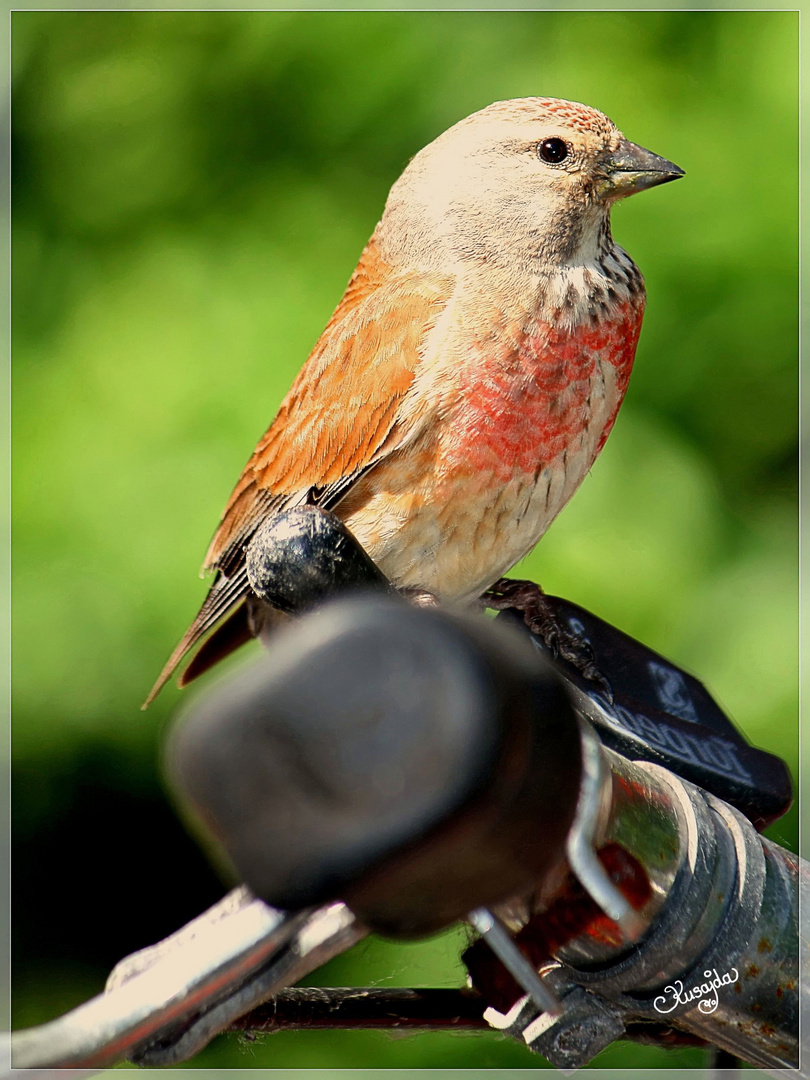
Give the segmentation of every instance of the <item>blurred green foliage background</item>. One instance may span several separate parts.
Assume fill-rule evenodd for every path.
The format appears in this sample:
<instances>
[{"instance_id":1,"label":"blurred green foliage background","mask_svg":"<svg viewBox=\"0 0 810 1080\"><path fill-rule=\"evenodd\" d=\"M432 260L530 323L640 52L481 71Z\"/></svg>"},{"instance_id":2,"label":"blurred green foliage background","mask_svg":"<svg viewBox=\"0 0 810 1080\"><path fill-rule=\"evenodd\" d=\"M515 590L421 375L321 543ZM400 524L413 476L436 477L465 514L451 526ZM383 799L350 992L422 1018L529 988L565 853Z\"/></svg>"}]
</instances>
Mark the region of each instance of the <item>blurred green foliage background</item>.
<instances>
[{"instance_id":1,"label":"blurred green foliage background","mask_svg":"<svg viewBox=\"0 0 810 1080\"><path fill-rule=\"evenodd\" d=\"M119 956L157 940L218 898L223 888L174 815L159 780L160 743L181 695L171 686L145 715L138 706L204 593L195 574L232 484L334 307L394 180L412 155L454 121L496 99L538 94L582 100L607 112L632 139L682 165L687 179L628 201L614 213L614 233L645 272L650 298L635 371L615 432L581 492L519 571L596 612L701 676L752 741L797 762L797 13L337 13L17 12L13 16L13 996L15 1026L46 1020L98 990ZM193 1063L207 1066L536 1067L543 1063L516 1044L491 1035L410 1037L325 1032L284 1034L247 1048L221 1038ZM325 984L458 985L461 933L419 945L367 942L311 980ZM702 1051L663 1052L620 1043L596 1059L600 1065L689 1066L704 1062ZM795 814L770 831L795 849Z\"/></svg>"}]
</instances>

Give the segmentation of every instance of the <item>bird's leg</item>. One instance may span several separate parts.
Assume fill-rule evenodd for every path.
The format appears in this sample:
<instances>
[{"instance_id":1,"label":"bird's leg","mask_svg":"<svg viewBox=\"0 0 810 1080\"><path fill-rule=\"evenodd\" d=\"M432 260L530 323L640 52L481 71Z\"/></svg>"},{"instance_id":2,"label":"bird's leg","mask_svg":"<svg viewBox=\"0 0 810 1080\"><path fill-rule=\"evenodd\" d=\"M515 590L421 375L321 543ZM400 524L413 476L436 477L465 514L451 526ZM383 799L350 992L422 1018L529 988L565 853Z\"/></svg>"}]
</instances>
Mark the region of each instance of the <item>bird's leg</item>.
<instances>
[{"instance_id":1,"label":"bird's leg","mask_svg":"<svg viewBox=\"0 0 810 1080\"><path fill-rule=\"evenodd\" d=\"M499 611L512 608L521 612L525 623L531 632L541 638L553 655L569 663L586 679L597 684L612 703L613 695L609 682L597 667L590 643L561 624L553 607L540 586L527 580L501 578L480 598L484 607Z\"/></svg>"}]
</instances>

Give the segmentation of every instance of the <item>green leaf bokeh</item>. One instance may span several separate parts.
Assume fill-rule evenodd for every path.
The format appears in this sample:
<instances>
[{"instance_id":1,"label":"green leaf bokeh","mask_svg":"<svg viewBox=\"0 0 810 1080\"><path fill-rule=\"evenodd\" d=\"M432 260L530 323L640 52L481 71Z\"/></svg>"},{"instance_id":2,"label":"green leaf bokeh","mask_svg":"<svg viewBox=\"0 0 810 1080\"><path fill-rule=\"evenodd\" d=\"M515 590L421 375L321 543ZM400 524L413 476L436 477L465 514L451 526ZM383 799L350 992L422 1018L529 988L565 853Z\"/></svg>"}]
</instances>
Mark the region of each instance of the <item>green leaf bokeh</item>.
<instances>
[{"instance_id":1,"label":"green leaf bokeh","mask_svg":"<svg viewBox=\"0 0 810 1080\"><path fill-rule=\"evenodd\" d=\"M650 299L633 379L615 431L582 490L519 570L622 627L701 677L752 741L797 763L797 14L793 12L234 13L14 12L13 22L13 601L14 1025L42 1022L97 991L118 957L169 932L215 899L222 888L175 820L157 779L163 734L181 695L171 686L146 714L139 704L205 592L195 572L235 479L333 308L398 173L414 153L454 121L496 99L538 94L583 100L604 110L633 139L685 167L686 179L623 204L614 214L614 233L645 272ZM248 1048L221 1038L193 1064L238 1067L537 1067L543 1062L497 1035L392 1038L377 1033L288 1033ZM340 984L459 984L458 932L410 947L367 942L310 981ZM601 1066L690 1066L704 1061L701 1051L664 1052L619 1043L599 1057ZM793 813L770 834L795 847Z\"/></svg>"}]
</instances>

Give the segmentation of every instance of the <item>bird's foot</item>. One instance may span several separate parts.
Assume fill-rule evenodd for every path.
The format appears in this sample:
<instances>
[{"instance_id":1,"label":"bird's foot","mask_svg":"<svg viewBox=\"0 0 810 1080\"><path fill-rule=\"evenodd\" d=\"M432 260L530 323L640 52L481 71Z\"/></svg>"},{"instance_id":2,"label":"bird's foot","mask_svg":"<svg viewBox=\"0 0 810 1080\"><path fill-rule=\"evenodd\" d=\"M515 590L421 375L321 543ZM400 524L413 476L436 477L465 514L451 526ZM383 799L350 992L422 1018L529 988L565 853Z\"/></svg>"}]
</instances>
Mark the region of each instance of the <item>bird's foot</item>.
<instances>
[{"instance_id":1,"label":"bird's foot","mask_svg":"<svg viewBox=\"0 0 810 1080\"><path fill-rule=\"evenodd\" d=\"M559 657L573 666L585 679L598 685L609 701L613 703L613 693L609 682L596 665L592 648L588 640L566 628L561 624L553 607L540 586L533 582L525 580L501 578L480 599L485 607L499 611L511 608L521 612L525 623L531 632L541 638L554 657Z\"/></svg>"}]
</instances>

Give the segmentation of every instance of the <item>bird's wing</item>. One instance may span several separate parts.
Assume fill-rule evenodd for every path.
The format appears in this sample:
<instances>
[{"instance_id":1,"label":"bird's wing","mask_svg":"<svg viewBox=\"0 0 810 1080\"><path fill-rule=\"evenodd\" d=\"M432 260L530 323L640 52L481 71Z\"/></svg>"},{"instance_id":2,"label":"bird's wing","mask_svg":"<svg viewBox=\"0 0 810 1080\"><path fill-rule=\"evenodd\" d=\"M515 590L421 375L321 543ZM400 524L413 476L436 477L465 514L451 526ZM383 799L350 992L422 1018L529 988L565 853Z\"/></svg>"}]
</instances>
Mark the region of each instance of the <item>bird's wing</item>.
<instances>
[{"instance_id":1,"label":"bird's wing","mask_svg":"<svg viewBox=\"0 0 810 1080\"><path fill-rule=\"evenodd\" d=\"M397 419L422 357L425 339L447 304L453 285L446 279L430 279L423 275L394 275L381 261L372 240L362 258L342 300L239 479L207 553L204 569L214 569L218 574L198 614L166 664L146 703L151 701L185 655L228 612L243 601L249 590L245 566L245 550L255 532L268 515L308 500L326 508L335 507L356 481L401 444L407 432Z\"/></svg>"}]
</instances>

